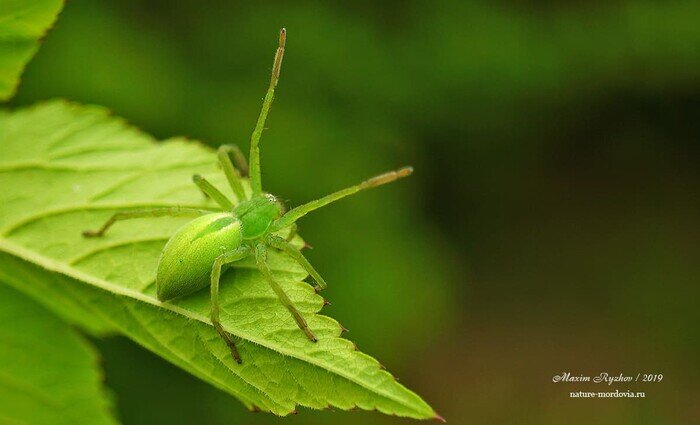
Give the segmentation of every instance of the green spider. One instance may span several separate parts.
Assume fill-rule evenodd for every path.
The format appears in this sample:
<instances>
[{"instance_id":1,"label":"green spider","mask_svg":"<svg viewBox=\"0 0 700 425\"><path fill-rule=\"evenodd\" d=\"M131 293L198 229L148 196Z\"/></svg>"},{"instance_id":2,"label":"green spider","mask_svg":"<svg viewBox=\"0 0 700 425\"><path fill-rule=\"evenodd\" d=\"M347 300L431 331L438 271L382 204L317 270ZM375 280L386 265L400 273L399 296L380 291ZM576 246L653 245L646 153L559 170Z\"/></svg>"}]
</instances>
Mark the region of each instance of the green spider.
<instances>
[{"instance_id":1,"label":"green spider","mask_svg":"<svg viewBox=\"0 0 700 425\"><path fill-rule=\"evenodd\" d=\"M388 183L411 174L412 168L406 167L373 177L361 183L338 191L285 212L283 204L274 196L262 190L260 165L259 142L272 101L278 80L285 47L286 31L281 29L269 87L251 139L249 172L252 194L248 199L240 181L248 166L240 150L234 145L223 145L218 152L218 159L234 194L243 201L236 206L221 192L201 176L193 175L193 181L205 195L213 199L221 208L220 212L178 207L149 208L116 213L97 230L83 231L84 237L101 237L117 221L137 218L171 216L193 216L197 217L177 230L165 245L159 260L156 278L157 298L164 301L188 295L210 285L211 301L210 317L213 325L228 346L235 361L241 364L241 359L233 340L220 324L219 281L223 267L253 255L258 268L281 302L289 311L299 327L312 343L318 340L303 317L277 282L267 264L267 252L269 248L281 250L301 265L313 279L318 292L328 285L298 249L276 233L288 229L293 237L296 221L308 213L354 193ZM233 167L232 155L240 171Z\"/></svg>"}]
</instances>

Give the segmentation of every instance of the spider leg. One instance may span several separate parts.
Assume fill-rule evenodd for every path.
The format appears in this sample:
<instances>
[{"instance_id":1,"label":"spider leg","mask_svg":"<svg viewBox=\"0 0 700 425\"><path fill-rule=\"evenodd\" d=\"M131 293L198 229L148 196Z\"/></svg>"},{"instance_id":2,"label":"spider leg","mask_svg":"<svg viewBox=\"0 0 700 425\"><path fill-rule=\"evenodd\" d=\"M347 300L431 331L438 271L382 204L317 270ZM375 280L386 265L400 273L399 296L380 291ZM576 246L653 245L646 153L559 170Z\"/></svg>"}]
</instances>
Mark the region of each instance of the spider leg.
<instances>
[{"instance_id":1,"label":"spider leg","mask_svg":"<svg viewBox=\"0 0 700 425\"><path fill-rule=\"evenodd\" d=\"M310 341L317 342L318 340L314 334L310 329L306 321L280 286L272 274L266 262L267 258L267 254L265 245L261 243L257 245L255 250L257 266L281 302L291 314L299 327L305 334Z\"/></svg>"},{"instance_id":2,"label":"spider leg","mask_svg":"<svg viewBox=\"0 0 700 425\"><path fill-rule=\"evenodd\" d=\"M231 188L239 202L247 199L241 180L241 173L247 173L248 166L239 148L234 145L222 145L218 151L218 157L222 168ZM234 161L239 168L237 170L233 165L230 154L233 154Z\"/></svg>"},{"instance_id":3,"label":"spider leg","mask_svg":"<svg viewBox=\"0 0 700 425\"><path fill-rule=\"evenodd\" d=\"M109 228L118 221L140 218L160 217L167 216L197 216L212 213L211 211L173 206L174 207L146 208L122 212L118 212L113 215L97 230L86 230L82 233L84 237L102 237Z\"/></svg>"},{"instance_id":4,"label":"spider leg","mask_svg":"<svg viewBox=\"0 0 700 425\"><path fill-rule=\"evenodd\" d=\"M271 234L266 237L266 241L269 245L282 251L287 254L306 270L316 283L314 288L317 292L326 288L327 286L326 282L298 249L282 238Z\"/></svg>"},{"instance_id":5,"label":"spider leg","mask_svg":"<svg viewBox=\"0 0 700 425\"><path fill-rule=\"evenodd\" d=\"M224 144L226 145L221 145L219 149L231 155L233 162L235 166L242 176L246 177L248 176L249 168L247 161L241 149L237 145L233 144Z\"/></svg>"},{"instance_id":6,"label":"spider leg","mask_svg":"<svg viewBox=\"0 0 700 425\"><path fill-rule=\"evenodd\" d=\"M219 319L220 312L219 293L219 283L221 274L221 270L224 265L241 260L251 254L251 249L247 246L242 246L234 250L224 253L217 257L212 267L210 292L211 296L211 304L210 317L213 325L221 337L226 343L230 350L233 358L238 364L242 363L239 353L229 333L224 330Z\"/></svg>"},{"instance_id":7,"label":"spider leg","mask_svg":"<svg viewBox=\"0 0 700 425\"><path fill-rule=\"evenodd\" d=\"M198 174L194 174L192 178L194 182L205 195L211 198L225 210L231 211L233 208L233 203L220 191L202 176Z\"/></svg>"}]
</instances>

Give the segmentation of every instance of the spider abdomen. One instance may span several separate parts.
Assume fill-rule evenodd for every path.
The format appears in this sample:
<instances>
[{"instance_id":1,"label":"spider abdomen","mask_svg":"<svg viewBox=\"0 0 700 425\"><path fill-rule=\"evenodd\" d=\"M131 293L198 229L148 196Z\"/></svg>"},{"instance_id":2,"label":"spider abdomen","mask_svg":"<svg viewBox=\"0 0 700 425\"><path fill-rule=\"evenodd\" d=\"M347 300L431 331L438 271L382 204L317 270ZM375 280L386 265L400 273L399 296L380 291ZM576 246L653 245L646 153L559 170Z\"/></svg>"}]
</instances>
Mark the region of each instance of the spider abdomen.
<instances>
[{"instance_id":1,"label":"spider abdomen","mask_svg":"<svg viewBox=\"0 0 700 425\"><path fill-rule=\"evenodd\" d=\"M212 213L200 217L189 222L176 231L166 244L161 254L158 265L156 279L157 297L163 301L190 294L210 285L210 276L213 263L219 255L237 248L242 244L241 221L232 213Z\"/></svg>"}]
</instances>

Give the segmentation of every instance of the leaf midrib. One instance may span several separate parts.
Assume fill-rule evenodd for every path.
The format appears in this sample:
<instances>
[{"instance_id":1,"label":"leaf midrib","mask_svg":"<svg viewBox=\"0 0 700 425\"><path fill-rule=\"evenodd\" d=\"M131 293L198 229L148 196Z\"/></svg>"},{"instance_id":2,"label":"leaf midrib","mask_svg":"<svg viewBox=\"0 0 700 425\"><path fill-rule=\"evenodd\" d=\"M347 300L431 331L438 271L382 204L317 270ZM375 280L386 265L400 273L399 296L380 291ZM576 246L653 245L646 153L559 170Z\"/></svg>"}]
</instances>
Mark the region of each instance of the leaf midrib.
<instances>
[{"instance_id":1,"label":"leaf midrib","mask_svg":"<svg viewBox=\"0 0 700 425\"><path fill-rule=\"evenodd\" d=\"M128 297L183 316L192 320L196 320L209 326L213 326L209 318L173 304L163 302L137 291L126 288L87 274L56 260L46 257L31 250L16 244L0 236L0 250L34 264L38 265L47 270L52 271L121 296ZM294 353L239 331L232 331L229 327L225 327L227 331L242 339L267 348L285 356L297 359L325 370L356 384L374 393L391 400L417 413L422 414L419 410L414 409L412 405L407 403L391 394L369 386L352 376L334 368L320 363L316 360L300 356Z\"/></svg>"}]
</instances>

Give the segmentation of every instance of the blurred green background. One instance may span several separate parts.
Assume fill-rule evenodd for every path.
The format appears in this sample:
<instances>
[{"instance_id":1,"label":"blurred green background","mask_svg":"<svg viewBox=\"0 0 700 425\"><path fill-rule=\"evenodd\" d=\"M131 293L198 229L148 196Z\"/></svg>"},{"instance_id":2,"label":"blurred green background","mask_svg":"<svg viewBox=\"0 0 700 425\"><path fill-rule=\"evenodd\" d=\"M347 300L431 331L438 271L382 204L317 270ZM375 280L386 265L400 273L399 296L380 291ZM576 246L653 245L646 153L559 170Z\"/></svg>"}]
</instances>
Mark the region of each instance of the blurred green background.
<instances>
[{"instance_id":1,"label":"blurred green background","mask_svg":"<svg viewBox=\"0 0 700 425\"><path fill-rule=\"evenodd\" d=\"M210 144L237 143L246 148L268 79L278 27L287 26L289 38L278 94L262 144L265 187L296 205L379 172L409 163L417 169L412 179L359 196L312 215L301 223L302 234L315 248L307 254L330 283L327 312L352 331L347 336L378 359L452 423L547 424L671 424L700 422L700 308L700 197L700 4L696 1L424 1L288 2L71 0L27 70L14 106L57 96L106 106L159 139L183 134ZM98 341L108 383L118 404L118 416L127 424L384 424L412 422L371 412L301 412L290 419L249 413L237 401L168 364L123 338ZM664 373L663 383L612 388L647 391L647 399L569 399L568 392L586 387L552 383L552 376L567 371L573 374Z\"/></svg>"}]
</instances>

